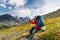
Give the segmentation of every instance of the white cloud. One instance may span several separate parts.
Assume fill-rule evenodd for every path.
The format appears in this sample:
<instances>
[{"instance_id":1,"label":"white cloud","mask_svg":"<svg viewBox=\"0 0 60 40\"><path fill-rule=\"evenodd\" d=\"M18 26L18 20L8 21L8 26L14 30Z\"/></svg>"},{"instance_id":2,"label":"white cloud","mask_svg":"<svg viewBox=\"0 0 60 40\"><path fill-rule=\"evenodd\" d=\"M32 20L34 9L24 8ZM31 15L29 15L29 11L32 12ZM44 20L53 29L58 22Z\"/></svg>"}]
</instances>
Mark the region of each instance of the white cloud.
<instances>
[{"instance_id":1,"label":"white cloud","mask_svg":"<svg viewBox=\"0 0 60 40\"><path fill-rule=\"evenodd\" d=\"M14 11L16 12L16 15L20 16L25 17L26 16L44 15L49 13L55 11L60 8L60 4L58 6L59 0L56 0L56 1L53 0L45 0L45 5L43 7L40 8L39 6L38 9L33 9L33 8L30 9L30 8L21 8L19 9L19 8L16 10L16 9ZM53 3L52 1L54 1ZM58 1L56 2L56 1Z\"/></svg>"},{"instance_id":2,"label":"white cloud","mask_svg":"<svg viewBox=\"0 0 60 40\"><path fill-rule=\"evenodd\" d=\"M6 0L0 0L0 3L6 3Z\"/></svg>"},{"instance_id":3,"label":"white cloud","mask_svg":"<svg viewBox=\"0 0 60 40\"><path fill-rule=\"evenodd\" d=\"M8 7L8 9L12 9L12 7Z\"/></svg>"},{"instance_id":4,"label":"white cloud","mask_svg":"<svg viewBox=\"0 0 60 40\"><path fill-rule=\"evenodd\" d=\"M0 0L0 4L1 2L0 6L6 8L7 7L6 4L9 4L13 6L13 5L17 5L15 6L16 8L22 6L26 3L26 0L10 0L7 2L6 3L7 0ZM12 7L8 7L8 9L12 9Z\"/></svg>"},{"instance_id":5,"label":"white cloud","mask_svg":"<svg viewBox=\"0 0 60 40\"><path fill-rule=\"evenodd\" d=\"M36 4L32 5L33 8L35 6L33 5L38 6L38 9L28 8L23 8L22 5L23 7L26 2L26 0L10 0L8 3L12 5L16 5L15 9L12 11L15 12L15 15L22 16L22 17L29 16L42 15L47 14L56 10L60 8L60 0L44 0L45 3L41 8L38 1L36 0L37 1ZM0 6L6 8L6 4L5 6L6 0L2 1L4 2L4 4L0 4ZM8 9L12 9L12 7L8 7ZM20 6L21 6L21 7L20 8ZM16 9L17 8L19 9Z\"/></svg>"},{"instance_id":6,"label":"white cloud","mask_svg":"<svg viewBox=\"0 0 60 40\"><path fill-rule=\"evenodd\" d=\"M6 0L3 0L4 3L6 3Z\"/></svg>"},{"instance_id":7,"label":"white cloud","mask_svg":"<svg viewBox=\"0 0 60 40\"><path fill-rule=\"evenodd\" d=\"M40 14L41 12L41 15L47 14L54 11L58 10L60 7L53 4L46 4L46 5L42 7L39 11Z\"/></svg>"},{"instance_id":8,"label":"white cloud","mask_svg":"<svg viewBox=\"0 0 60 40\"><path fill-rule=\"evenodd\" d=\"M47 0L44 2L46 2L45 6L43 6L41 10L40 10L42 14L42 15L55 11L59 9L60 8L60 4L57 3L60 3L60 0Z\"/></svg>"},{"instance_id":9,"label":"white cloud","mask_svg":"<svg viewBox=\"0 0 60 40\"><path fill-rule=\"evenodd\" d=\"M24 0L10 0L9 3L9 4L14 5L16 4L16 7L23 6L24 5L26 1Z\"/></svg>"},{"instance_id":10,"label":"white cloud","mask_svg":"<svg viewBox=\"0 0 60 40\"><path fill-rule=\"evenodd\" d=\"M15 9L11 12L15 12L15 16L16 15L20 17L26 17L26 16L30 17L34 16L33 17L37 15L38 12L37 11L39 10L27 8L20 8L18 9L19 8Z\"/></svg>"},{"instance_id":11,"label":"white cloud","mask_svg":"<svg viewBox=\"0 0 60 40\"><path fill-rule=\"evenodd\" d=\"M31 12L32 11L27 8L21 8L19 9L14 10L15 14L21 17L25 17L30 15Z\"/></svg>"},{"instance_id":12,"label":"white cloud","mask_svg":"<svg viewBox=\"0 0 60 40\"><path fill-rule=\"evenodd\" d=\"M6 5L4 4L0 4L0 7L6 8Z\"/></svg>"},{"instance_id":13,"label":"white cloud","mask_svg":"<svg viewBox=\"0 0 60 40\"><path fill-rule=\"evenodd\" d=\"M50 13L59 9L60 7L60 0L45 0L45 4L42 8L38 7L38 9L32 11L35 11L33 12L35 16L36 15L44 15Z\"/></svg>"},{"instance_id":14,"label":"white cloud","mask_svg":"<svg viewBox=\"0 0 60 40\"><path fill-rule=\"evenodd\" d=\"M0 4L1 2L0 7L6 8L6 4L5 6L6 2L6 0L0 0Z\"/></svg>"}]
</instances>

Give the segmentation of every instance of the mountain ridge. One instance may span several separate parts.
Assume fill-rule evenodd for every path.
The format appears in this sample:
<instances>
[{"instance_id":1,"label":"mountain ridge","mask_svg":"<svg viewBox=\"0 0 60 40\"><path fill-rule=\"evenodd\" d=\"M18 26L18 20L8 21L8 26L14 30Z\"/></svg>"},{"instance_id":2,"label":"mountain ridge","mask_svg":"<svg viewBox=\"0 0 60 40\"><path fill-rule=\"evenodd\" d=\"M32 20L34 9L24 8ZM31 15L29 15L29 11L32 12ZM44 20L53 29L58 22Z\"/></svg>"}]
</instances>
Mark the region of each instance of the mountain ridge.
<instances>
[{"instance_id":1,"label":"mountain ridge","mask_svg":"<svg viewBox=\"0 0 60 40\"><path fill-rule=\"evenodd\" d=\"M60 9L58 9L58 10L48 14L42 16L44 20L45 19L48 19L53 18L60 17Z\"/></svg>"},{"instance_id":2,"label":"mountain ridge","mask_svg":"<svg viewBox=\"0 0 60 40\"><path fill-rule=\"evenodd\" d=\"M9 14L2 14L4 15L0 15L0 25L2 22L2 24L6 23L5 24L7 23L10 24L8 23L13 24L11 23L15 24L16 23L20 24L29 22L29 18L27 17L20 17L18 18L17 16L13 16Z\"/></svg>"}]
</instances>

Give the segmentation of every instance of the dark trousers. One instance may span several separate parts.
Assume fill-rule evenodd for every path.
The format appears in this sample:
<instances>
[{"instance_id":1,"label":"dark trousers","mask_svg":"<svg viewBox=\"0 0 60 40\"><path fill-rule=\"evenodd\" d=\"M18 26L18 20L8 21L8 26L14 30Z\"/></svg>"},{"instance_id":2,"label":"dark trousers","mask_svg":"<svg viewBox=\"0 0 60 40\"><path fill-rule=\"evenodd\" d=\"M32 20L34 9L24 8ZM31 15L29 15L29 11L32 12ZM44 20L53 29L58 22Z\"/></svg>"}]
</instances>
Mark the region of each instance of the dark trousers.
<instances>
[{"instance_id":1,"label":"dark trousers","mask_svg":"<svg viewBox=\"0 0 60 40\"><path fill-rule=\"evenodd\" d=\"M34 29L34 27L32 27L29 33L32 34L32 33Z\"/></svg>"},{"instance_id":2,"label":"dark trousers","mask_svg":"<svg viewBox=\"0 0 60 40\"><path fill-rule=\"evenodd\" d=\"M32 33L35 28L33 27L32 27L29 33L32 34ZM39 31L41 29L37 29L36 28L35 33Z\"/></svg>"},{"instance_id":3,"label":"dark trousers","mask_svg":"<svg viewBox=\"0 0 60 40\"><path fill-rule=\"evenodd\" d=\"M36 29L35 27L32 27L31 30L29 32L30 34L26 37L29 38L31 36L34 35L35 33L38 32L40 29ZM34 31L34 34L33 34L33 31ZM36 29L36 30L35 29ZM35 30L35 31L34 31Z\"/></svg>"}]
</instances>

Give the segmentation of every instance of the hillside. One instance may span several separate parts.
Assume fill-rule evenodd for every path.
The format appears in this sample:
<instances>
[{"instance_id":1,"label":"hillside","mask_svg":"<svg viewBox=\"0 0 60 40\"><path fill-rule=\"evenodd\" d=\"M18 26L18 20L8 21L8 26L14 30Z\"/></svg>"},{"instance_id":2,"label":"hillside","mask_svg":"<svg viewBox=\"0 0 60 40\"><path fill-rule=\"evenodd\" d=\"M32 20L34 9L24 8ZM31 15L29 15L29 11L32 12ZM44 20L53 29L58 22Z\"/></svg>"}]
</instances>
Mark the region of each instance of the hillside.
<instances>
[{"instance_id":1,"label":"hillside","mask_svg":"<svg viewBox=\"0 0 60 40\"><path fill-rule=\"evenodd\" d=\"M48 19L53 18L60 17L60 9L58 9L58 10L48 14L44 15L43 14L43 19Z\"/></svg>"},{"instance_id":2,"label":"hillside","mask_svg":"<svg viewBox=\"0 0 60 40\"><path fill-rule=\"evenodd\" d=\"M33 40L60 40L60 16L59 15L60 15L60 13L59 12L60 10L54 12L49 14L47 14L47 16L45 15L46 20L44 20L44 23L46 28L46 31L43 32L38 32L34 35ZM15 26L11 28L9 28L4 30L0 30L0 40L24 40L24 37L27 36L29 34L28 32L29 32L30 29L31 29L32 26L35 26L31 24L28 23L22 24L15 27ZM58 15L58 16L51 16L51 15ZM23 18L20 18L20 19L23 19ZM48 15L50 15L49 17ZM57 14L57 13L59 13ZM56 12L56 13L55 13ZM58 14L59 14L59 15ZM21 20L22 21L22 20Z\"/></svg>"},{"instance_id":3,"label":"hillside","mask_svg":"<svg viewBox=\"0 0 60 40\"><path fill-rule=\"evenodd\" d=\"M36 40L34 39L45 40L60 40L60 35L59 37L60 33L60 17L56 17L58 18L48 19L44 21L45 25L47 28L45 32L39 32L34 35L35 38L33 39ZM35 26L31 24L30 23L30 27L29 24L23 24L21 25L7 29L3 30L0 30L0 40L6 40L4 39L9 40L18 40L16 39L21 40L19 39L23 40L24 36L28 35L28 31L30 30L32 26ZM22 37L22 38L21 39L21 37ZM39 38L36 38L37 37Z\"/></svg>"},{"instance_id":4,"label":"hillside","mask_svg":"<svg viewBox=\"0 0 60 40\"><path fill-rule=\"evenodd\" d=\"M20 25L24 23L28 23L29 22L29 18L27 17L20 17L18 18L17 16L13 16L9 14L2 14L4 15L0 15L0 30L9 29L7 28L12 28L14 26Z\"/></svg>"}]
</instances>

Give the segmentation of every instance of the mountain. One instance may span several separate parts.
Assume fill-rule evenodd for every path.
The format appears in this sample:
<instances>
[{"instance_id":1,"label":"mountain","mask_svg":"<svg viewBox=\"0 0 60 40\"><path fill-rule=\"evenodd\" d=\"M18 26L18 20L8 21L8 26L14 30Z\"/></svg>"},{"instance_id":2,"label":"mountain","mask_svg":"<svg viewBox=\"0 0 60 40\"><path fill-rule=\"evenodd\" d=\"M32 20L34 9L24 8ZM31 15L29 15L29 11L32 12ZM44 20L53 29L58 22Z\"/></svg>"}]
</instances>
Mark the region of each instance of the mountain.
<instances>
[{"instance_id":1,"label":"mountain","mask_svg":"<svg viewBox=\"0 0 60 40\"><path fill-rule=\"evenodd\" d=\"M20 17L18 18L17 16L15 17L9 14L3 14L5 15L0 15L0 24L12 24L10 25L17 24L28 23L29 22L29 18L27 17Z\"/></svg>"},{"instance_id":2,"label":"mountain","mask_svg":"<svg viewBox=\"0 0 60 40\"><path fill-rule=\"evenodd\" d=\"M58 9L58 10L48 14L42 16L44 20L45 19L48 19L53 18L60 17L60 9Z\"/></svg>"},{"instance_id":3,"label":"mountain","mask_svg":"<svg viewBox=\"0 0 60 40\"><path fill-rule=\"evenodd\" d=\"M13 15L7 14L3 14L5 15L0 15L0 25L1 23L4 24L2 23L9 24L14 24L18 23L18 19L17 18L12 16Z\"/></svg>"},{"instance_id":4,"label":"mountain","mask_svg":"<svg viewBox=\"0 0 60 40\"><path fill-rule=\"evenodd\" d=\"M4 14L6 15L0 15L0 22L3 21L7 20L10 21L12 20L13 21L17 20L14 18L16 17L14 17L9 14Z\"/></svg>"},{"instance_id":5,"label":"mountain","mask_svg":"<svg viewBox=\"0 0 60 40\"><path fill-rule=\"evenodd\" d=\"M29 18L27 17L19 17L20 24L21 23L28 23L29 22Z\"/></svg>"}]
</instances>

